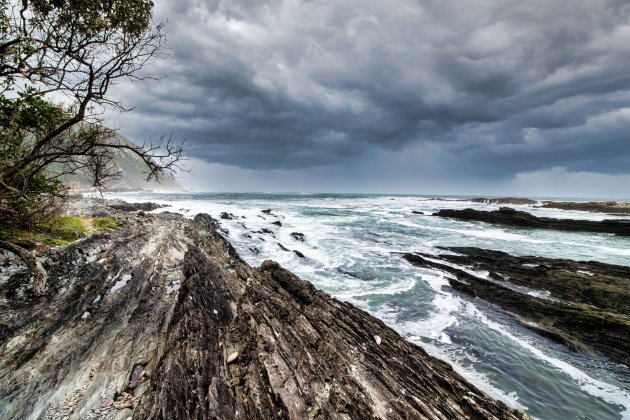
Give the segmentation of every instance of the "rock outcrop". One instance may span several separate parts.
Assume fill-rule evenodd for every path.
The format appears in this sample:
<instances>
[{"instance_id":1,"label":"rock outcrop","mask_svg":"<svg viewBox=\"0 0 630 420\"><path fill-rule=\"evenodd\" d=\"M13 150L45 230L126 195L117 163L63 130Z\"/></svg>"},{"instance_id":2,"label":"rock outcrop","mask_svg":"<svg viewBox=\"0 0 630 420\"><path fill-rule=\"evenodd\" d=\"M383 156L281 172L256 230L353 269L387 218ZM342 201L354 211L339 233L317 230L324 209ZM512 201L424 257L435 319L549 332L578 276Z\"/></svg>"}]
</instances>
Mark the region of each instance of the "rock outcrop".
<instances>
[{"instance_id":1,"label":"rock outcrop","mask_svg":"<svg viewBox=\"0 0 630 420\"><path fill-rule=\"evenodd\" d=\"M530 205L537 204L538 201L526 198L512 197L504 197L500 198L474 198L470 200L471 202L489 204L502 204L523 205Z\"/></svg>"},{"instance_id":2,"label":"rock outcrop","mask_svg":"<svg viewBox=\"0 0 630 420\"><path fill-rule=\"evenodd\" d=\"M603 202L564 202L544 201L540 207L545 208L554 208L566 210L573 210L604 213L615 214L630 214L630 203L626 202L607 201Z\"/></svg>"},{"instance_id":3,"label":"rock outcrop","mask_svg":"<svg viewBox=\"0 0 630 420\"><path fill-rule=\"evenodd\" d=\"M518 257L499 251L460 247L443 249L456 254L445 253L439 256L420 254L403 254L404 259L417 266L434 269L449 273L449 284L456 290L472 297L482 299L505 310L507 314L526 327L575 350L601 355L630 367L630 267L619 266L596 262L579 262L568 260L537 257Z\"/></svg>"},{"instance_id":4,"label":"rock outcrop","mask_svg":"<svg viewBox=\"0 0 630 420\"><path fill-rule=\"evenodd\" d=\"M451 218L468 221L479 221L488 223L527 228L550 229L568 231L588 232L599 233L607 233L622 236L630 236L630 220L618 220L612 219L599 221L564 219L559 219L543 217L537 217L529 213L512 209L512 208L503 207L495 211L484 211L467 208L462 210L446 209L440 210L433 215L435 216Z\"/></svg>"},{"instance_id":5,"label":"rock outcrop","mask_svg":"<svg viewBox=\"0 0 630 420\"><path fill-rule=\"evenodd\" d=\"M13 267L0 270L0 418L163 419L256 419L282 418L433 419L516 419L528 417L486 396L452 370L451 366L429 356L423 349L406 341L385 324L347 303L338 301L269 260L256 269L248 266L218 232L218 223L207 215L197 215L193 221L174 214L144 215L122 212L116 215L121 226L116 232L93 235L65 248L52 250L44 264L50 277L45 298L35 299L29 293L30 273Z\"/></svg>"}]
</instances>

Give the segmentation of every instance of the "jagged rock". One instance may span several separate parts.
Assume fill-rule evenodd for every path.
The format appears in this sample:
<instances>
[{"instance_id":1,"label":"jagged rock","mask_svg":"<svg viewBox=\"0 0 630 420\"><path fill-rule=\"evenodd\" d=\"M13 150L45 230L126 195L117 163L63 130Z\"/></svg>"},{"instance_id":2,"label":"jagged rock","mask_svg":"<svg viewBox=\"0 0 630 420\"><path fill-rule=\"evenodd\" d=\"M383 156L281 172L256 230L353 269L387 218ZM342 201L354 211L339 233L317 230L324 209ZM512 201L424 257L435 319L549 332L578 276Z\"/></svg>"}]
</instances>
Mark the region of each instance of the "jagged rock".
<instances>
[{"instance_id":1,"label":"jagged rock","mask_svg":"<svg viewBox=\"0 0 630 420\"><path fill-rule=\"evenodd\" d=\"M282 225L283 224L279 221L275 221L271 223L275 225L276 225L281 227Z\"/></svg>"},{"instance_id":2,"label":"jagged rock","mask_svg":"<svg viewBox=\"0 0 630 420\"><path fill-rule=\"evenodd\" d=\"M303 233L297 232L293 232L289 234L291 235L290 236L294 238L295 240L299 241L304 242L305 238L305 236Z\"/></svg>"},{"instance_id":3,"label":"jagged rock","mask_svg":"<svg viewBox=\"0 0 630 420\"><path fill-rule=\"evenodd\" d=\"M264 209L266 210L262 210L261 212L268 215L271 215L272 211L271 209Z\"/></svg>"},{"instance_id":4,"label":"jagged rock","mask_svg":"<svg viewBox=\"0 0 630 420\"><path fill-rule=\"evenodd\" d=\"M439 257L421 254L403 254L405 259L416 266L440 270L451 274L454 278L449 277L449 283L454 289L471 296L483 299L506 310L508 315L528 328L572 349L602 355L622 364L630 365L630 267L619 266L596 262L588 262L538 257L518 257L503 252L471 248L454 247L445 249L453 252L457 255L444 254ZM487 279L473 275L452 265L489 273ZM434 261L435 257L441 259L444 263Z\"/></svg>"},{"instance_id":5,"label":"jagged rock","mask_svg":"<svg viewBox=\"0 0 630 420\"><path fill-rule=\"evenodd\" d=\"M495 211L485 211L470 209L457 210L449 209L443 209L434 214L434 216L444 217L470 221L480 221L488 223L520 227L584 232L607 233L623 236L630 236L630 220L605 220L599 221L564 219L558 219L543 217L537 217L529 213L512 209L512 208L503 207Z\"/></svg>"},{"instance_id":6,"label":"jagged rock","mask_svg":"<svg viewBox=\"0 0 630 420\"><path fill-rule=\"evenodd\" d=\"M301 252L297 250L293 250L292 252L298 256L300 258L306 258L304 254Z\"/></svg>"},{"instance_id":7,"label":"jagged rock","mask_svg":"<svg viewBox=\"0 0 630 420\"><path fill-rule=\"evenodd\" d=\"M220 218L224 220L232 220L238 218L234 214L225 212L223 212L220 214Z\"/></svg>"},{"instance_id":8,"label":"jagged rock","mask_svg":"<svg viewBox=\"0 0 630 420\"><path fill-rule=\"evenodd\" d=\"M452 370L452 366L431 357L421 348L406 341L385 324L348 303L338 301L269 260L256 269L247 265L217 230L219 222L204 214L191 220L167 213L141 219L122 213L121 228L107 235L93 235L76 244L50 251L48 267L50 278L45 298L34 299L14 291L31 280L27 274L13 274L0 285L0 351L0 419L54 418L63 411L70 418L92 418L120 407L121 418L152 419L356 418L361 419L447 418L452 419L486 418L519 419L528 417L486 396ZM142 377L141 365L147 380L133 389L127 389L130 379ZM128 282L112 294L113 281L128 275ZM168 288L177 280L182 286L175 292ZM227 365L226 360L236 351L239 358ZM375 334L383 338L380 347L373 342ZM80 319L85 310L92 312L87 320ZM98 259L86 259L84 255L98 255ZM66 399L73 404L61 406Z\"/></svg>"}]
</instances>

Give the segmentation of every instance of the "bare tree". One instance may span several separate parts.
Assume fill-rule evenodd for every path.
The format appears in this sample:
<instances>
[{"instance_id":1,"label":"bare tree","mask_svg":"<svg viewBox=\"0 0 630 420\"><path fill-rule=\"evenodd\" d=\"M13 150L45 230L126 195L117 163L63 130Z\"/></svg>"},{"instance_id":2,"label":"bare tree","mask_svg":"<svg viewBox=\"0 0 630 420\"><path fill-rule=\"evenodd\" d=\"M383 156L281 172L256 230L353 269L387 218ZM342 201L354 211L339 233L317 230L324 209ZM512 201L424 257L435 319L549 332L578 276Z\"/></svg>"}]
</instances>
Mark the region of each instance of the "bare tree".
<instances>
[{"instance_id":1,"label":"bare tree","mask_svg":"<svg viewBox=\"0 0 630 420\"><path fill-rule=\"evenodd\" d=\"M149 0L0 0L1 9L0 24L0 222L4 227L0 232L0 247L18 254L36 274L35 294L43 293L46 273L10 241L11 231L18 227L32 226L42 219L50 216L67 195L68 190L61 182L64 176L79 171L91 175L94 186L101 188L107 181L120 175L114 164L113 151L125 149L141 158L148 170L148 179L158 179L179 169L184 155L183 145L166 136L153 143L137 145L126 142L104 126L100 117L106 109L128 111L121 102L114 100L109 94L111 87L122 81L139 81L153 78L142 71L146 64L160 55L164 39L161 26L152 17L153 3Z\"/></svg>"}]
</instances>

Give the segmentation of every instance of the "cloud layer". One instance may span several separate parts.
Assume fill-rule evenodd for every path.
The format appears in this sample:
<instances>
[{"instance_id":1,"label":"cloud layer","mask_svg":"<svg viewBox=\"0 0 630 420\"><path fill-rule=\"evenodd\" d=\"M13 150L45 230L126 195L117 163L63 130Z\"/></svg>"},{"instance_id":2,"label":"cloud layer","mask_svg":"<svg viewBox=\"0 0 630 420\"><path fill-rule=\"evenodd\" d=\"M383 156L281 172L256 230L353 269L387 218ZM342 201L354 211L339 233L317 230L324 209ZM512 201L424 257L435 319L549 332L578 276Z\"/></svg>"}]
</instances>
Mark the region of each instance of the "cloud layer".
<instances>
[{"instance_id":1,"label":"cloud layer","mask_svg":"<svg viewBox=\"0 0 630 420\"><path fill-rule=\"evenodd\" d=\"M513 178L519 173L543 171L558 167L571 171L617 175L630 174L630 3L622 0L509 0L452 1L424 0L301 0L249 0L173 2L157 2L157 16L169 20L166 26L170 55L151 69L168 77L156 85L120 87L119 94L137 110L125 120L123 131L138 139L174 128L190 145L192 155L202 161L258 170L290 170L313 167L342 167L368 161L379 166L378 156L404 156L413 152L419 163L438 159L454 175L484 180ZM422 173L422 168L409 169L409 174ZM395 165L390 158L380 164Z\"/></svg>"}]
</instances>

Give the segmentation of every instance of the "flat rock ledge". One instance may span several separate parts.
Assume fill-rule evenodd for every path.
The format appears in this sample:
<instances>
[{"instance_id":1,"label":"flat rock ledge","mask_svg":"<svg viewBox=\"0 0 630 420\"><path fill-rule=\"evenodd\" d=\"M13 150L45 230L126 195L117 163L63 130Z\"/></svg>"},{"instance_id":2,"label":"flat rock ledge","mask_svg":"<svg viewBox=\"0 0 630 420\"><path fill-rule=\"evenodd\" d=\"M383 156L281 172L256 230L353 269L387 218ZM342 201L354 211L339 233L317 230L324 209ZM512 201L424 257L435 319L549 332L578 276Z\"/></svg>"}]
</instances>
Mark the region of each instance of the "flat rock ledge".
<instances>
[{"instance_id":1,"label":"flat rock ledge","mask_svg":"<svg viewBox=\"0 0 630 420\"><path fill-rule=\"evenodd\" d=\"M600 221L565 219L559 219L543 217L538 217L526 212L517 210L507 207L503 207L498 210L492 211L486 211L471 209L471 208L459 210L449 209L442 209L435 213L434 216L450 218L468 221L479 221L489 223L516 227L546 229L582 232L614 234L620 236L630 236L630 219L608 219Z\"/></svg>"},{"instance_id":2,"label":"flat rock ledge","mask_svg":"<svg viewBox=\"0 0 630 420\"><path fill-rule=\"evenodd\" d=\"M192 220L171 214L135 214L122 211L116 215L122 225L116 232L94 235L68 247L52 250L44 263L50 275L46 298L35 299L27 292L31 277L26 270L2 268L0 277L0 419L266 419L275 418L310 419L522 419L530 417L488 397L454 372L451 366L428 355L423 349L406 341L384 323L349 304L338 301L269 260L256 269L248 266L219 234L217 222L203 213Z\"/></svg>"},{"instance_id":3,"label":"flat rock ledge","mask_svg":"<svg viewBox=\"0 0 630 420\"><path fill-rule=\"evenodd\" d=\"M497 251L468 247L442 248L446 252L440 256L406 253L402 257L415 266L437 270L449 273L448 280L452 289L476 299L481 299L493 305L524 326L574 351L582 352L596 359L601 358L611 360L620 364L618 373L627 382L630 378L630 268L591 261L577 261L530 256L520 257Z\"/></svg>"}]
</instances>

